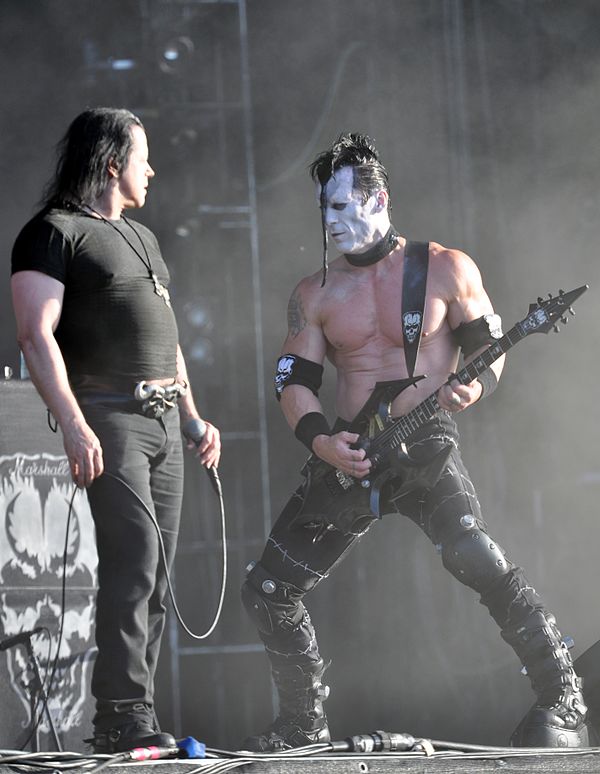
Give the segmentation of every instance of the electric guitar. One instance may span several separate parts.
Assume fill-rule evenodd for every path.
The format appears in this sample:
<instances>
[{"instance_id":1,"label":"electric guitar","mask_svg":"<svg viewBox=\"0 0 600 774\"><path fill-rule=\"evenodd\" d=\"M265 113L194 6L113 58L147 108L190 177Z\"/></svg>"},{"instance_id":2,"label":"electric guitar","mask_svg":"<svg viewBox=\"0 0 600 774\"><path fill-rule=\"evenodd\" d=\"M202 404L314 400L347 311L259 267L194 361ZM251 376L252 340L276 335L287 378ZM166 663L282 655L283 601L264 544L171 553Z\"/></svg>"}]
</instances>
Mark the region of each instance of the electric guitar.
<instances>
[{"instance_id":1,"label":"electric guitar","mask_svg":"<svg viewBox=\"0 0 600 774\"><path fill-rule=\"evenodd\" d=\"M330 525L346 531L364 516L368 520L381 517L380 498L383 485L394 477L394 498L398 498L417 488L434 486L444 467L451 449L444 449L424 466L415 464L406 452L405 442L420 428L432 418L440 408L436 391L405 415L395 418L390 415L390 404L398 394L427 376L418 376L413 378L378 382L369 398L349 426L348 431L361 435L355 446L364 449L373 466L365 479L356 479L313 455L309 457L301 472L305 480L303 488L303 503L292 523L292 528L318 524L324 529ZM536 303L530 305L528 315L455 374L451 374L446 384L455 381L468 385L493 363L516 344L531 334L540 332L559 331L558 323L567 324L567 314L575 315L571 305L589 288L586 284L569 292L559 291L557 296L550 295L547 299L538 298ZM400 477L401 485L396 489Z\"/></svg>"}]
</instances>

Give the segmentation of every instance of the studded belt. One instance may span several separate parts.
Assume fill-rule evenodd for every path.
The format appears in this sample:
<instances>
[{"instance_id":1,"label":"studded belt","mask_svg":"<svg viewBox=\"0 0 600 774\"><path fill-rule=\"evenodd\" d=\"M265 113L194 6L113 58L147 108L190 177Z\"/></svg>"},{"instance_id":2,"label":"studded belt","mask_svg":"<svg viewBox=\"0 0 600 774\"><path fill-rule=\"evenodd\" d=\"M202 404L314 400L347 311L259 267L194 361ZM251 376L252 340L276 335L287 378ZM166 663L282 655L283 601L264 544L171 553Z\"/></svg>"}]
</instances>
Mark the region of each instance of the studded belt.
<instances>
[{"instance_id":1,"label":"studded belt","mask_svg":"<svg viewBox=\"0 0 600 774\"><path fill-rule=\"evenodd\" d=\"M117 405L123 408L138 412L150 418L159 418L167 411L176 406L179 399L187 393L187 384L175 382L164 386L142 380L135 385L132 391L129 385L101 381L92 377L84 377L74 380L73 388L80 405Z\"/></svg>"}]
</instances>

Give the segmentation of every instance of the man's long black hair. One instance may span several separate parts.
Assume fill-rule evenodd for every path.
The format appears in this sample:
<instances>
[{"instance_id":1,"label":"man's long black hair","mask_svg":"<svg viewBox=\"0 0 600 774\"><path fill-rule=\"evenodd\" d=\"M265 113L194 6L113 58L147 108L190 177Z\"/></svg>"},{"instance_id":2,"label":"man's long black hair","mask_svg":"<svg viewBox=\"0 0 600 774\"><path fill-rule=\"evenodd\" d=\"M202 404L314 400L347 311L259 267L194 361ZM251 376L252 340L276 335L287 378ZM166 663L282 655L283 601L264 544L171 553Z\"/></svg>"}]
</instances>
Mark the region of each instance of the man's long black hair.
<instances>
[{"instance_id":1,"label":"man's long black hair","mask_svg":"<svg viewBox=\"0 0 600 774\"><path fill-rule=\"evenodd\" d=\"M55 206L93 204L105 191L110 179L108 167L110 163L119 173L126 166L132 145L131 127L135 125L144 128L138 117L126 109L101 107L86 110L75 118L57 147L57 164L54 176L47 185L43 193L42 204L46 206Z\"/></svg>"},{"instance_id":2,"label":"man's long black hair","mask_svg":"<svg viewBox=\"0 0 600 774\"><path fill-rule=\"evenodd\" d=\"M379 154L371 137L358 133L342 133L330 148L320 153L309 167L311 178L322 187L320 197L323 237L323 286L326 280L328 267L327 253L328 241L325 219L325 186L333 174L342 167L349 166L353 168L353 187L362 194L363 203L373 194L381 189L390 194L388 173L379 160ZM392 204L388 203L389 210Z\"/></svg>"}]
</instances>

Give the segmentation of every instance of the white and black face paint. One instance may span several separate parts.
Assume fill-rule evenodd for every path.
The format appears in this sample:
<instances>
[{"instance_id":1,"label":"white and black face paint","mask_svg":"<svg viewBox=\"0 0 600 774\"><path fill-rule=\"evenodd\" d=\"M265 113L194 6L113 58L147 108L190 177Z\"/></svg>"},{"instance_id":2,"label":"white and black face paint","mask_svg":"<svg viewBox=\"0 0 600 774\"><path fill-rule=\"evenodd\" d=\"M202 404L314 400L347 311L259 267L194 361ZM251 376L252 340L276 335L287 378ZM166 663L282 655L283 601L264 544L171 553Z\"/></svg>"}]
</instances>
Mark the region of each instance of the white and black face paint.
<instances>
[{"instance_id":1,"label":"white and black face paint","mask_svg":"<svg viewBox=\"0 0 600 774\"><path fill-rule=\"evenodd\" d=\"M354 189L353 167L347 166L336 170L324 187L323 218L327 232L339 251L346 254L360 254L366 251L382 238L389 224L385 223L382 230L381 209L374 194L364 202L359 191Z\"/></svg>"}]
</instances>

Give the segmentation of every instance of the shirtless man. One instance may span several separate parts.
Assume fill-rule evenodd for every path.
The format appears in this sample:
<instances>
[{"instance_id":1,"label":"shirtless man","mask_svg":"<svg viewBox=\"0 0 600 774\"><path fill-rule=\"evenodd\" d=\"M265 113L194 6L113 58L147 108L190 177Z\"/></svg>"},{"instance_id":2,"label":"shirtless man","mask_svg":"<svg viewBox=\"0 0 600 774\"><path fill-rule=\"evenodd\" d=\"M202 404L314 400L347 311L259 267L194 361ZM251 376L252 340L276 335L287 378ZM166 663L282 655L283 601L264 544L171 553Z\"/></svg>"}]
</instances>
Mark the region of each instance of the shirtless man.
<instances>
[{"instance_id":1,"label":"shirtless man","mask_svg":"<svg viewBox=\"0 0 600 774\"><path fill-rule=\"evenodd\" d=\"M457 579L477 592L526 669L538 700L511 738L518 746L586 746L588 739L581 685L553 617L522 572L489 537L474 489L460 455L454 416L492 392L504 366L502 357L470 384L445 384L458 365L460 351L468 362L486 348L499 334L499 324L474 262L464 253L429 242L422 330L415 371L429 377L391 399L391 416L403 416L436 390L439 409L407 441L407 452L424 474L408 492L403 489L402 462L399 457L393 476L381 490L381 513L400 513L412 519L441 550L443 565ZM281 407L291 428L313 455L337 469L338 481L348 476L367 483L372 464L364 449L355 447L360 435L347 429L374 390L375 383L411 377L416 353L409 355L401 301L403 282L415 286L413 275L404 275L405 262L416 272L412 246L391 226L388 178L371 140L359 134L343 135L313 162L311 169L321 207L324 228L342 254L327 268L326 249L323 270L302 280L292 294L288 309L289 328L275 380ZM243 748L266 752L330 740L323 703L329 691L322 681L325 665L302 597L316 586L371 525L374 515L357 511L356 519L298 518L311 483L308 477L291 498L274 526L260 561L252 565L242 590L243 601L263 640L279 695L279 716L264 733L246 739ZM336 407L339 419L330 429L317 396L326 356L337 372ZM434 475L435 460L443 460Z\"/></svg>"}]
</instances>

